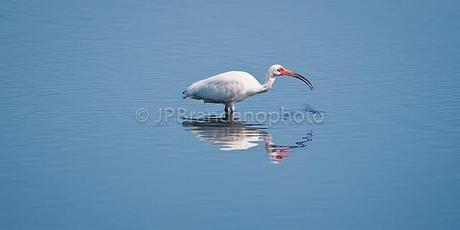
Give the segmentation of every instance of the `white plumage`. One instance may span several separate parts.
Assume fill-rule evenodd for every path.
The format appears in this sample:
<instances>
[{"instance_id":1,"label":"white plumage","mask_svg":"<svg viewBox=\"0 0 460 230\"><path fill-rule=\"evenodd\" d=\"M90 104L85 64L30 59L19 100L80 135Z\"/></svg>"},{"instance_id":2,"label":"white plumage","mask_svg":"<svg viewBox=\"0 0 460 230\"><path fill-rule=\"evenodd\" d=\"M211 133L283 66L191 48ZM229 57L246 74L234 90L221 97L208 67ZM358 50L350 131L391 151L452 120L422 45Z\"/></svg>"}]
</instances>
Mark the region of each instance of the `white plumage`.
<instances>
[{"instance_id":1,"label":"white plumage","mask_svg":"<svg viewBox=\"0 0 460 230\"><path fill-rule=\"evenodd\" d=\"M247 97L256 94L261 85L252 75L246 72L238 71L230 71L228 72L222 73L196 82L189 86L184 92L184 98L198 99L210 103L220 103L225 104L242 101Z\"/></svg>"},{"instance_id":2,"label":"white plumage","mask_svg":"<svg viewBox=\"0 0 460 230\"><path fill-rule=\"evenodd\" d=\"M183 93L183 98L202 100L208 103L220 103L225 105L226 116L232 116L234 109L234 104L241 101L250 96L268 91L272 86L276 78L283 75L289 76L300 79L304 82L313 90L312 84L305 78L277 64L271 66L268 70L266 76L266 80L264 84L260 84L251 74L241 71L232 71L221 73L205 79L196 82L189 86Z\"/></svg>"}]
</instances>

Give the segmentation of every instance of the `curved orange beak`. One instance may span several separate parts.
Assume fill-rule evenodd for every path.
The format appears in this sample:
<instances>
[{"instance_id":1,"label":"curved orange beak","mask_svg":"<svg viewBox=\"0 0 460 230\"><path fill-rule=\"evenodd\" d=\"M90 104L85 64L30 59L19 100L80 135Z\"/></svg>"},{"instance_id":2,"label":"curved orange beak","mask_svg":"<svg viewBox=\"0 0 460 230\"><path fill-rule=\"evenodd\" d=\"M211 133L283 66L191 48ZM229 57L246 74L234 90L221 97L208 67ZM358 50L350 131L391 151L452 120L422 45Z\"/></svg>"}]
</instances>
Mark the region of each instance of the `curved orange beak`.
<instances>
[{"instance_id":1,"label":"curved orange beak","mask_svg":"<svg viewBox=\"0 0 460 230\"><path fill-rule=\"evenodd\" d=\"M302 81L309 86L310 90L314 91L314 88L311 82L307 79L301 75L294 72L290 70L284 69L284 68L280 70L282 71L278 71L283 75L285 75L296 78Z\"/></svg>"}]
</instances>

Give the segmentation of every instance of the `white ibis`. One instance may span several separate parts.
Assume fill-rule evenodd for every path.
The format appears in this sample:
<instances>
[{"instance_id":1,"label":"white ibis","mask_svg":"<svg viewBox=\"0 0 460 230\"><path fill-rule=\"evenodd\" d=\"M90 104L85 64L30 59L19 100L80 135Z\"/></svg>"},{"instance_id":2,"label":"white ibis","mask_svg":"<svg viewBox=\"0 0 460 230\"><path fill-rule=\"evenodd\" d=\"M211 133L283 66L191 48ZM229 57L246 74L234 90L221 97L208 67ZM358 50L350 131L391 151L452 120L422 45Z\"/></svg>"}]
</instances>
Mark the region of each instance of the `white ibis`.
<instances>
[{"instance_id":1,"label":"white ibis","mask_svg":"<svg viewBox=\"0 0 460 230\"><path fill-rule=\"evenodd\" d=\"M297 78L307 84L311 90L315 89L309 80L302 76L289 70L278 64L274 64L267 70L265 83L261 84L249 73L241 71L232 71L221 73L205 79L196 82L189 86L183 93L183 98L186 99L188 98L193 99L202 100L206 103L219 103L225 105L225 113L227 118L232 116L235 109L235 103L239 102L250 96L266 92L271 88L277 77L286 76Z\"/></svg>"}]
</instances>

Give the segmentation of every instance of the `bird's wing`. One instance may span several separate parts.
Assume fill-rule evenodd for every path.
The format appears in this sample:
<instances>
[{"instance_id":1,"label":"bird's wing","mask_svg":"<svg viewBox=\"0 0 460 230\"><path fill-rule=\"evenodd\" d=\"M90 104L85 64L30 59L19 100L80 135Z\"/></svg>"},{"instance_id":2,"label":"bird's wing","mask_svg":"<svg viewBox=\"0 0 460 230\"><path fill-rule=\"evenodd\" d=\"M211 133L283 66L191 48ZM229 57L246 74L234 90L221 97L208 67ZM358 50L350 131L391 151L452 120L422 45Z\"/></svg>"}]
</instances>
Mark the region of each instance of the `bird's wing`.
<instances>
[{"instance_id":1,"label":"bird's wing","mask_svg":"<svg viewBox=\"0 0 460 230\"><path fill-rule=\"evenodd\" d=\"M210 79L204 83L206 84L201 84L194 88L191 98L198 99L202 99L209 102L224 103L233 101L237 99L244 90L244 86L241 82L234 80L229 79L225 80L221 79Z\"/></svg>"},{"instance_id":2,"label":"bird's wing","mask_svg":"<svg viewBox=\"0 0 460 230\"><path fill-rule=\"evenodd\" d=\"M240 71L230 71L213 76L199 81L194 83L187 88L183 93L183 98L202 99L206 101L206 102L223 103L238 101L243 99L247 96L248 86L259 85L257 81L253 76L248 73Z\"/></svg>"}]
</instances>

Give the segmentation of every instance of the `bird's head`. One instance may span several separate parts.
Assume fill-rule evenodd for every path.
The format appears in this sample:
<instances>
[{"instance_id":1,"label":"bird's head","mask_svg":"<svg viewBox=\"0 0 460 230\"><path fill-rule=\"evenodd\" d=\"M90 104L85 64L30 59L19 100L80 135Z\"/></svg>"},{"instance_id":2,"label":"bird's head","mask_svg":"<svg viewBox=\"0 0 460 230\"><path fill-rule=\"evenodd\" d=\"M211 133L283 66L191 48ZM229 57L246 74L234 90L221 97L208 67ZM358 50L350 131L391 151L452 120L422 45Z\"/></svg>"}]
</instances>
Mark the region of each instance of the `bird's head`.
<instances>
[{"instance_id":1,"label":"bird's head","mask_svg":"<svg viewBox=\"0 0 460 230\"><path fill-rule=\"evenodd\" d=\"M309 86L309 87L313 92L314 88L311 82L307 79L299 74L296 73L286 68L281 65L277 64L273 65L269 68L269 74L274 77L286 76L296 78L302 81Z\"/></svg>"}]
</instances>

